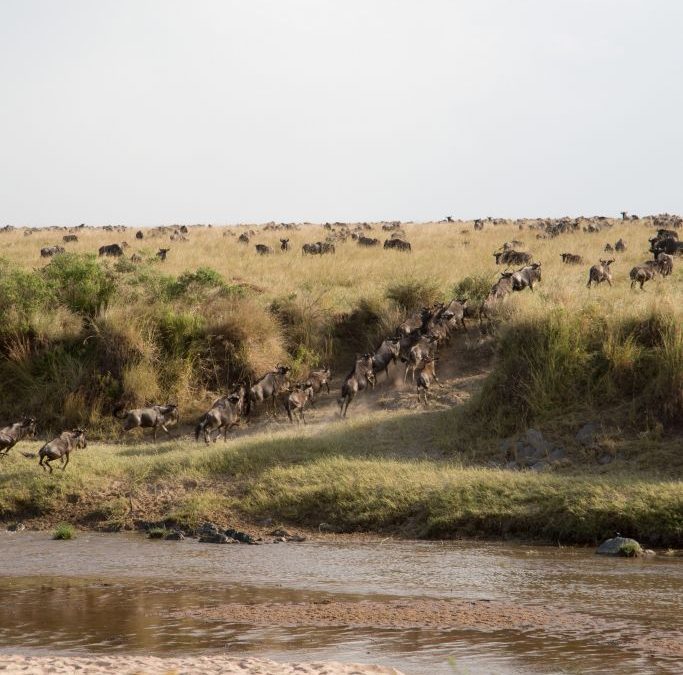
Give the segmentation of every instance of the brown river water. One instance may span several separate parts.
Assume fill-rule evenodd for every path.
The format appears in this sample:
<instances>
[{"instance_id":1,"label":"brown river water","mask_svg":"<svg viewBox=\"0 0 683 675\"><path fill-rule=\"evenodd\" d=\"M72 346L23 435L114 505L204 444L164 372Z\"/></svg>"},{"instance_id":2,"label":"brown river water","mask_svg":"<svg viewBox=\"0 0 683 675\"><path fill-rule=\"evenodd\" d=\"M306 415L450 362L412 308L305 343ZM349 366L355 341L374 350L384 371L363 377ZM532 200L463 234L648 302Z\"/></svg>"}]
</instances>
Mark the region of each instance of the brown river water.
<instances>
[{"instance_id":1,"label":"brown river water","mask_svg":"<svg viewBox=\"0 0 683 675\"><path fill-rule=\"evenodd\" d=\"M660 557L632 560L597 557L590 549L538 547L491 543L387 541L286 543L258 546L201 544L191 539L180 542L149 541L141 535L80 533L74 541L51 541L49 533L0 533L0 654L141 654L173 656L219 653L265 657L280 660L332 660L392 665L407 674L552 673L683 673L683 558Z\"/></svg>"}]
</instances>

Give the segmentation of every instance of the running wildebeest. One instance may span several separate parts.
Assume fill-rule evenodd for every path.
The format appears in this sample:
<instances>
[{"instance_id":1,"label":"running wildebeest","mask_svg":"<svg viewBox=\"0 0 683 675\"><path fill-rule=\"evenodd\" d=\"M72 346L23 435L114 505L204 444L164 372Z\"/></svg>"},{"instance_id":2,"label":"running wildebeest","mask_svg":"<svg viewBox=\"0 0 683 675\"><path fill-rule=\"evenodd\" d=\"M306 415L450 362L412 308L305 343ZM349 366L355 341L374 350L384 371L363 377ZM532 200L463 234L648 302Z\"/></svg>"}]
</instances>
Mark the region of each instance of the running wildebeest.
<instances>
[{"instance_id":1,"label":"running wildebeest","mask_svg":"<svg viewBox=\"0 0 683 675\"><path fill-rule=\"evenodd\" d=\"M21 421L0 429L0 457L5 457L15 444L26 437L33 437L36 432L36 420L32 417L24 417Z\"/></svg>"},{"instance_id":2,"label":"running wildebeest","mask_svg":"<svg viewBox=\"0 0 683 675\"><path fill-rule=\"evenodd\" d=\"M282 239L281 237L280 242L280 249L283 253L284 252L288 251L290 248L289 243L289 239Z\"/></svg>"},{"instance_id":3,"label":"running wildebeest","mask_svg":"<svg viewBox=\"0 0 683 675\"><path fill-rule=\"evenodd\" d=\"M62 432L60 436L45 444L39 451L39 465L50 472L51 474L53 470L50 464L53 460L60 459L63 461L61 467L64 471L69 462L69 453L78 448L86 448L87 444L84 430L77 428L75 430Z\"/></svg>"},{"instance_id":4,"label":"running wildebeest","mask_svg":"<svg viewBox=\"0 0 683 675\"><path fill-rule=\"evenodd\" d=\"M614 259L606 260L601 259L600 264L592 266L589 271L589 277L587 287L590 288L593 283L598 284L607 281L610 287L612 286L612 275L610 266L614 261Z\"/></svg>"},{"instance_id":5,"label":"running wildebeest","mask_svg":"<svg viewBox=\"0 0 683 675\"><path fill-rule=\"evenodd\" d=\"M99 256L122 256L124 252L122 246L117 243L112 244L99 247L98 252Z\"/></svg>"},{"instance_id":6,"label":"running wildebeest","mask_svg":"<svg viewBox=\"0 0 683 675\"><path fill-rule=\"evenodd\" d=\"M45 247L41 248L40 253L41 257L51 257L57 254L64 253L65 251L64 247L56 245L54 246Z\"/></svg>"},{"instance_id":7,"label":"running wildebeest","mask_svg":"<svg viewBox=\"0 0 683 675\"><path fill-rule=\"evenodd\" d=\"M404 375L404 383L407 381L408 371L411 370L412 380L415 381L415 373L422 360L426 358L434 358L436 354L436 350L438 345L438 337L434 335L424 335L411 347L405 360L406 364Z\"/></svg>"},{"instance_id":8,"label":"running wildebeest","mask_svg":"<svg viewBox=\"0 0 683 675\"><path fill-rule=\"evenodd\" d=\"M284 403L285 409L292 424L294 415L298 413L297 420L297 424L302 421L306 424L304 413L305 408L308 403L313 401L313 388L304 384L299 384L289 391Z\"/></svg>"},{"instance_id":9,"label":"running wildebeest","mask_svg":"<svg viewBox=\"0 0 683 675\"><path fill-rule=\"evenodd\" d=\"M357 357L355 363L353 370L347 375L341 389L341 397L337 400L340 407L340 416L345 418L349 405L358 392L365 390L368 385L374 386L374 374L372 368L372 355L367 353Z\"/></svg>"},{"instance_id":10,"label":"running wildebeest","mask_svg":"<svg viewBox=\"0 0 683 675\"><path fill-rule=\"evenodd\" d=\"M156 254L156 257L162 262L166 260L168 252L170 251L170 248L160 248Z\"/></svg>"},{"instance_id":11,"label":"running wildebeest","mask_svg":"<svg viewBox=\"0 0 683 675\"><path fill-rule=\"evenodd\" d=\"M289 377L290 367L278 364L274 370L266 374L254 385L249 387L248 398L249 402L248 407L248 415L253 404L267 401L271 401L272 412L276 415L275 402L277 397L281 394L286 391L289 386Z\"/></svg>"},{"instance_id":12,"label":"running wildebeest","mask_svg":"<svg viewBox=\"0 0 683 675\"><path fill-rule=\"evenodd\" d=\"M195 437L197 441L203 433L205 444L209 444L212 431L218 432L212 441L216 442L221 430L223 430L224 441L227 441L227 434L233 427L238 425L242 416L246 414L247 401L246 388L242 384L235 392L214 402L213 407L202 416L195 429Z\"/></svg>"},{"instance_id":13,"label":"running wildebeest","mask_svg":"<svg viewBox=\"0 0 683 675\"><path fill-rule=\"evenodd\" d=\"M125 420L122 431L127 432L135 428L153 428L153 439L156 441L158 429L160 428L170 436L170 432L167 427L178 423L179 417L178 407L174 404L168 404L164 405L156 405L144 408L136 409L125 411L123 415L118 414L124 407L118 406L114 411L114 417Z\"/></svg>"},{"instance_id":14,"label":"running wildebeest","mask_svg":"<svg viewBox=\"0 0 683 675\"><path fill-rule=\"evenodd\" d=\"M269 246L264 244L256 244L255 246L256 252L260 255L265 255L272 254L274 253L273 248Z\"/></svg>"},{"instance_id":15,"label":"running wildebeest","mask_svg":"<svg viewBox=\"0 0 683 675\"><path fill-rule=\"evenodd\" d=\"M674 261L673 256L662 252L660 252L656 257L655 263L660 273L664 277L669 276L673 270L673 265Z\"/></svg>"},{"instance_id":16,"label":"running wildebeest","mask_svg":"<svg viewBox=\"0 0 683 675\"><path fill-rule=\"evenodd\" d=\"M648 263L642 265L634 266L631 270L629 275L631 280L631 289L633 289L636 283L639 283L641 290L644 290L644 286L645 282L653 279L658 271L655 261L648 261Z\"/></svg>"},{"instance_id":17,"label":"running wildebeest","mask_svg":"<svg viewBox=\"0 0 683 675\"><path fill-rule=\"evenodd\" d=\"M523 268L517 271L512 274L512 291L521 291L528 287L533 291L533 286L535 282L541 282L541 263L539 262Z\"/></svg>"},{"instance_id":18,"label":"running wildebeest","mask_svg":"<svg viewBox=\"0 0 683 675\"><path fill-rule=\"evenodd\" d=\"M395 364L399 356L400 350L400 338L391 338L383 341L372 357L372 365L375 376L384 371L388 380L388 368L391 363Z\"/></svg>"},{"instance_id":19,"label":"running wildebeest","mask_svg":"<svg viewBox=\"0 0 683 675\"><path fill-rule=\"evenodd\" d=\"M427 394L433 380L441 387L443 387L436 374L436 363L439 358L424 357L421 362L418 372L417 383L416 382L418 401L419 403L421 399L421 393L424 400L424 405L427 406L428 402Z\"/></svg>"},{"instance_id":20,"label":"running wildebeest","mask_svg":"<svg viewBox=\"0 0 683 675\"><path fill-rule=\"evenodd\" d=\"M331 371L328 366L324 366L323 368L311 371L308 376L305 383L305 387L311 387L313 391L313 394L317 394L322 390L323 386L326 387L327 393L330 393L329 381L331 377ZM311 401L312 405L314 400L312 397Z\"/></svg>"}]
</instances>

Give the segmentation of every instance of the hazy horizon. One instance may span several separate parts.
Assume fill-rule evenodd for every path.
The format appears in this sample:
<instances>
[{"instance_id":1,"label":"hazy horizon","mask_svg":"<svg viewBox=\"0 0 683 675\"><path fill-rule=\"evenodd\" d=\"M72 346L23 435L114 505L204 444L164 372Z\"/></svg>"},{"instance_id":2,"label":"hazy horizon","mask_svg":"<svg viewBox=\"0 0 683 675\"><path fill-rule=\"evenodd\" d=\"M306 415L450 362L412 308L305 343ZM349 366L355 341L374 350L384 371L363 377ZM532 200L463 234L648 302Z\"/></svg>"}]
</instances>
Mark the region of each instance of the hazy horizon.
<instances>
[{"instance_id":1,"label":"hazy horizon","mask_svg":"<svg viewBox=\"0 0 683 675\"><path fill-rule=\"evenodd\" d=\"M91 224L157 225L162 224L425 220L453 218L617 215L624 209L640 215L682 212L683 125L677 120L683 99L683 58L679 49L683 4L670 0L533 0L429 1L417 4L403 0L347 1L236 1L112 0L0 0L0 81L4 98L0 111L0 224L37 226Z\"/></svg>"}]
</instances>

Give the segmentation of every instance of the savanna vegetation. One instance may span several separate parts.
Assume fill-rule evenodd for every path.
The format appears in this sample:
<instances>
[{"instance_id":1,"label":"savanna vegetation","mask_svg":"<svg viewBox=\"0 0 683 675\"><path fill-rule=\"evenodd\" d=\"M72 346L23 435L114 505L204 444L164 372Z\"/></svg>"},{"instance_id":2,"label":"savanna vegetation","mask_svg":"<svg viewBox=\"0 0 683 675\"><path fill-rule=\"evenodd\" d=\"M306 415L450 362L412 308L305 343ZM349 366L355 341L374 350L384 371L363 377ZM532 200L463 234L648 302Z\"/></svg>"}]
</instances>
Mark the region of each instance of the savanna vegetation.
<instances>
[{"instance_id":1,"label":"savanna vegetation","mask_svg":"<svg viewBox=\"0 0 683 675\"><path fill-rule=\"evenodd\" d=\"M0 373L3 383L0 417L7 424L25 414L37 417L42 439L76 425L88 427L89 448L77 451L66 472L43 476L34 460L14 449L0 465L0 519L33 518L36 523L70 519L83 525L117 529L151 522L194 527L203 519L281 522L316 528L323 521L339 531L373 530L419 536L516 536L568 543L594 541L617 530L653 545L680 546L683 535L682 434L683 402L683 265L676 265L671 276L650 281L643 291L630 289L629 269L646 258L652 227L644 220L620 222L598 233L579 232L541 240L526 222L501 224L474 231L471 223L404 224L413 253L360 248L352 239L336 243L336 255L301 256L301 244L323 239L330 232L314 225L281 232L254 228L189 228L188 241L169 241L170 231L147 231L142 241L127 232L78 229L78 242L64 244L68 252L42 260L40 246L60 244L63 231L0 232ZM468 334L442 357L466 364L476 359L486 375L464 404L453 407L349 410L353 419L294 429L281 425L207 448L185 436L153 446L130 439L122 445L113 407L172 401L179 404L183 421L189 423L234 381L260 374L285 361L299 378L311 367L328 362L338 376L349 370L356 352L372 350L411 310L454 296L480 302L500 272L491 253L515 237L542 263L543 279L533 292L516 293L502 303L482 334L474 320ZM567 459L543 472L504 470L499 441L536 426L569 453ZM621 238L629 245L612 266L615 287L586 288L588 267L602 257L605 244ZM591 419L602 423L597 445L615 460L598 465L596 450L576 443L575 432ZM124 240L131 244L123 258L97 258L97 247ZM562 265L562 252L581 254L586 265ZM254 243L272 245L274 255L256 256ZM237 235L248 229L257 231L248 245L238 243ZM35 452L40 441L22 441L16 448ZM161 246L171 248L165 263L153 256ZM279 237L289 238L292 251L279 252ZM376 224L372 236L389 237ZM129 261L135 251L143 262Z\"/></svg>"}]
</instances>

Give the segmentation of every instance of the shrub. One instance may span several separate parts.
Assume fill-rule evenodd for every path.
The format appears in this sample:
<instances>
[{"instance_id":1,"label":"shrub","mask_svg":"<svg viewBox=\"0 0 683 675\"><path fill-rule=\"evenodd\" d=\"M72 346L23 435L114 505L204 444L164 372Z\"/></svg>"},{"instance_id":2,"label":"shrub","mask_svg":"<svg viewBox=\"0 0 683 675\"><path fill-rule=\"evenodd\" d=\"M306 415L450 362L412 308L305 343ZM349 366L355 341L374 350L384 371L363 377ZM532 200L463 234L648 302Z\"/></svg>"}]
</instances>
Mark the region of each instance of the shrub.
<instances>
[{"instance_id":1,"label":"shrub","mask_svg":"<svg viewBox=\"0 0 683 675\"><path fill-rule=\"evenodd\" d=\"M391 285L386 289L385 297L395 303L403 311L409 313L419 310L421 307L428 306L443 300L443 295L436 282L429 280L412 280Z\"/></svg>"},{"instance_id":2,"label":"shrub","mask_svg":"<svg viewBox=\"0 0 683 675\"><path fill-rule=\"evenodd\" d=\"M465 298L469 301L469 305L477 305L482 303L488 294L492 284L492 280L486 275L474 275L465 277L455 284L453 288L453 294L455 298L460 299Z\"/></svg>"},{"instance_id":3,"label":"shrub","mask_svg":"<svg viewBox=\"0 0 683 675\"><path fill-rule=\"evenodd\" d=\"M71 253L66 253L54 257L50 263L43 269L44 278L51 287L57 298L73 311L86 317L93 317L99 314L108 304L116 290L114 278L111 273L102 268L93 254L83 255Z\"/></svg>"},{"instance_id":4,"label":"shrub","mask_svg":"<svg viewBox=\"0 0 683 675\"><path fill-rule=\"evenodd\" d=\"M1 332L5 334L25 333L32 329L35 315L44 313L55 297L52 289L40 274L12 268L6 261L0 261L0 314L3 318L0 328Z\"/></svg>"},{"instance_id":5,"label":"shrub","mask_svg":"<svg viewBox=\"0 0 683 675\"><path fill-rule=\"evenodd\" d=\"M71 524L67 523L61 523L57 525L57 526L53 534L53 540L70 540L75 538L75 528Z\"/></svg>"}]
</instances>

